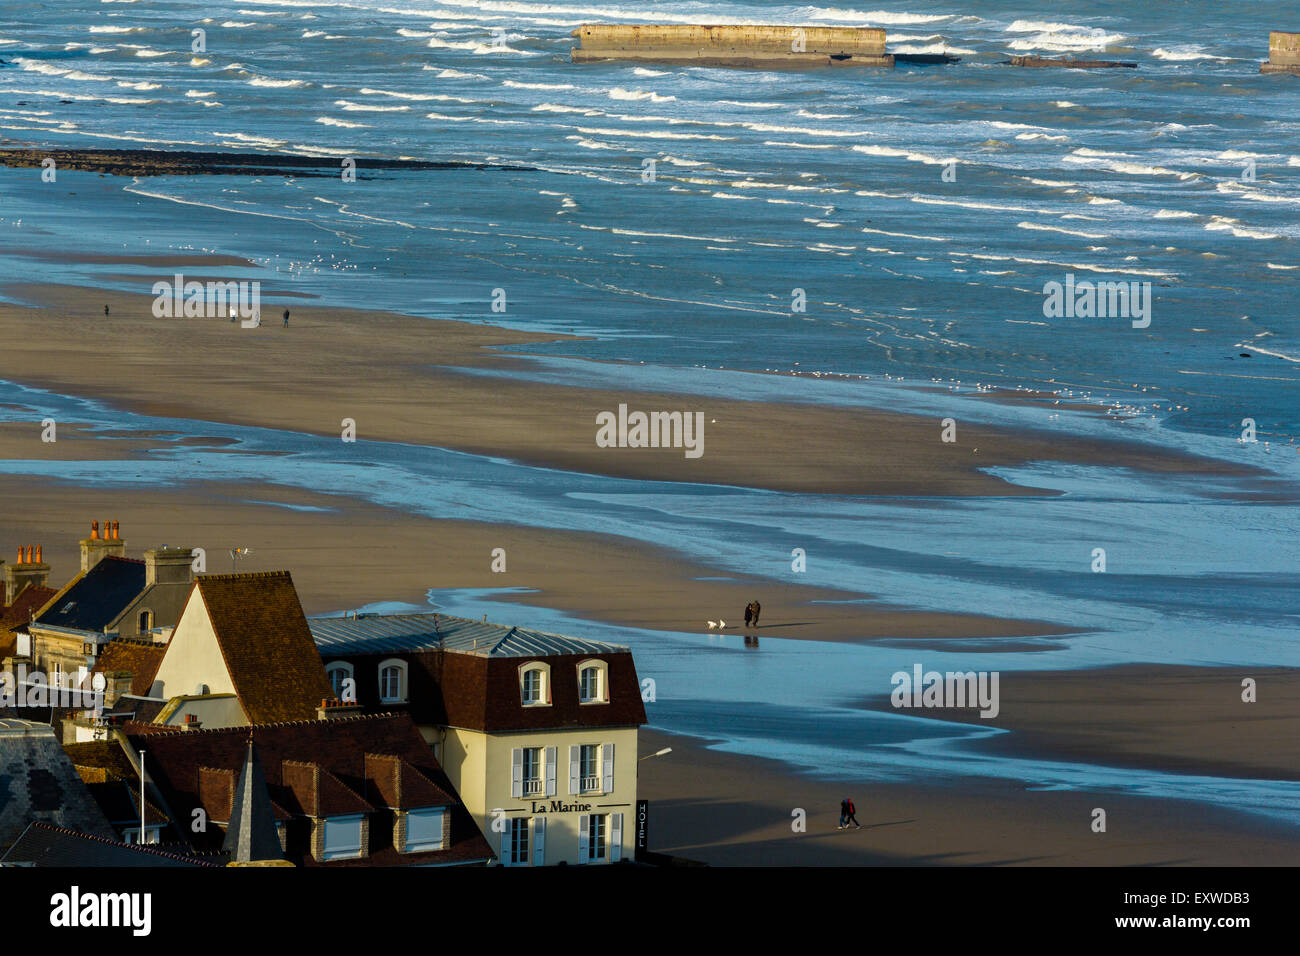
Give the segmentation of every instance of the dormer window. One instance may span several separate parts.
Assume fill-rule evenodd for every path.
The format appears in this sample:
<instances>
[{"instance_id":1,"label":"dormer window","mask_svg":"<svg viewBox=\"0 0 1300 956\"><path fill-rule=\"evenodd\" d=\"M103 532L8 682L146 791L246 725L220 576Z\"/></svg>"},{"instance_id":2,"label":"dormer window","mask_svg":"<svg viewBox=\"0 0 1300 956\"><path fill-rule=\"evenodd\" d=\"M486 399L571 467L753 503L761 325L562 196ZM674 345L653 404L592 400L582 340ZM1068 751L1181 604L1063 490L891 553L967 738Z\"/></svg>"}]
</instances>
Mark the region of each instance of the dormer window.
<instances>
[{"instance_id":1,"label":"dormer window","mask_svg":"<svg viewBox=\"0 0 1300 956\"><path fill-rule=\"evenodd\" d=\"M604 661L596 660L588 660L578 664L579 699L581 703L607 703L609 699L608 694L607 665Z\"/></svg>"},{"instance_id":2,"label":"dormer window","mask_svg":"<svg viewBox=\"0 0 1300 956\"><path fill-rule=\"evenodd\" d=\"M326 666L326 674L335 697L346 703L355 703L356 694L353 668L351 664L341 661L335 661Z\"/></svg>"},{"instance_id":3,"label":"dormer window","mask_svg":"<svg viewBox=\"0 0 1300 956\"><path fill-rule=\"evenodd\" d=\"M550 680L550 666L538 661L523 665L520 669L520 684L521 702L523 706L546 706L551 703Z\"/></svg>"},{"instance_id":4,"label":"dormer window","mask_svg":"<svg viewBox=\"0 0 1300 956\"><path fill-rule=\"evenodd\" d=\"M144 610L140 612L138 622L138 629L141 634L148 634L152 628L153 624L153 612L149 610Z\"/></svg>"},{"instance_id":5,"label":"dormer window","mask_svg":"<svg viewBox=\"0 0 1300 956\"><path fill-rule=\"evenodd\" d=\"M389 659L380 663L379 670L380 698L382 703L401 703L406 701L408 693L407 676L407 666L405 662L397 659Z\"/></svg>"}]
</instances>

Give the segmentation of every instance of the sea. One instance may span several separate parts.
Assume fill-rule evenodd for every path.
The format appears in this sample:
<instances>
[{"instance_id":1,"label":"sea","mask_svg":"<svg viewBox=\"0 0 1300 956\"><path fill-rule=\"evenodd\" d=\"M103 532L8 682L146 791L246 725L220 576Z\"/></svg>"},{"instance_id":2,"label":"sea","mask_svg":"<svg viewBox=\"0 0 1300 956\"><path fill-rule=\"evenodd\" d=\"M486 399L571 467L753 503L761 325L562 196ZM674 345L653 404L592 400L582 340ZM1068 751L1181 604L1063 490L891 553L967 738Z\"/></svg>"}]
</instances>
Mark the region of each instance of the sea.
<instances>
[{"instance_id":1,"label":"sea","mask_svg":"<svg viewBox=\"0 0 1300 956\"><path fill-rule=\"evenodd\" d=\"M121 176L0 168L0 296L21 302L15 282L59 282L147 293L161 276L146 256L217 253L249 260L219 277L261 281L263 295L585 336L525 349L539 357L509 374L549 382L911 412L1077 437L1119 438L1257 467L1260 478L1218 480L1039 462L994 473L1054 495L979 499L828 496L605 478L425 447L372 443L366 469L317 436L139 415L87 398L0 382L0 421L70 414L103 430L172 430L178 451L137 462L0 461L3 472L130 487L218 478L331 491L420 513L610 534L659 545L729 572L792 580L791 547L808 552L804 581L903 605L1056 621L1078 629L1061 638L831 643L763 639L756 648L736 634L641 632L430 584L429 607L628 644L657 689L650 726L708 738L723 749L784 759L803 773L926 781L1005 777L1029 787L1120 791L1208 803L1300 826L1300 784L987 756L978 740L1002 731L863 710L863 699L887 697L894 670L1083 669L1125 663L1239 667L1300 666L1296 500L1300 485L1300 76L1259 74L1271 29L1300 29L1293 3L1066 1L1037 5L1003 0L824 7L761 2L549 3L514 0L285 0L7 3L0 14L0 145L208 150L307 155L330 161L329 176ZM952 53L954 65L788 72L570 61L574 28L589 22L883 26L891 53ZM1150 321L1047 314L1050 283L1129 282L1150 293ZM1135 61L1136 69L1035 70L1002 63L1019 53ZM401 158L476 164L450 169L345 172L349 160ZM235 441L253 456L179 443L195 435ZM1093 548L1106 548L1107 572L1092 572Z\"/></svg>"}]
</instances>

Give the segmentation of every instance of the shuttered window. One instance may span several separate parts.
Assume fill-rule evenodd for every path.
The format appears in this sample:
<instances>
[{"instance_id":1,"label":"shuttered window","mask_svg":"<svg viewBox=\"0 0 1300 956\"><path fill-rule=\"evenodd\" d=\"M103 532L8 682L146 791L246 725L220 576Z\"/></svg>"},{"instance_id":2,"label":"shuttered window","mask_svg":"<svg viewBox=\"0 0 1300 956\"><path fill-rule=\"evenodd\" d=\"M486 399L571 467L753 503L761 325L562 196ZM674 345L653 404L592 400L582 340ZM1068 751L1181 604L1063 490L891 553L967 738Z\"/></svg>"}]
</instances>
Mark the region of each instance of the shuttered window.
<instances>
[{"instance_id":1,"label":"shuttered window","mask_svg":"<svg viewBox=\"0 0 1300 956\"><path fill-rule=\"evenodd\" d=\"M354 858L362 856L362 815L328 818L323 821L324 834L323 860Z\"/></svg>"},{"instance_id":2,"label":"shuttered window","mask_svg":"<svg viewBox=\"0 0 1300 956\"><path fill-rule=\"evenodd\" d=\"M444 849L444 836L445 814L443 808L424 808L409 811L406 820L406 843L405 852L419 852Z\"/></svg>"}]
</instances>

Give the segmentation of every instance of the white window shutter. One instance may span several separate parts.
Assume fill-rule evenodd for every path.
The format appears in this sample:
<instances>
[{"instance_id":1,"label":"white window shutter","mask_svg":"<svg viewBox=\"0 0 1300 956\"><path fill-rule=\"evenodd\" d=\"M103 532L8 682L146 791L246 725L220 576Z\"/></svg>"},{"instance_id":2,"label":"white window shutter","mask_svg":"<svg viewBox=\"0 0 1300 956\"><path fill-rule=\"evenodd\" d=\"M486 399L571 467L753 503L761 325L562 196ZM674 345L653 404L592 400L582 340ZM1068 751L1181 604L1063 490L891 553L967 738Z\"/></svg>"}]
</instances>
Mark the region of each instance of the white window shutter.
<instances>
[{"instance_id":1,"label":"white window shutter","mask_svg":"<svg viewBox=\"0 0 1300 956\"><path fill-rule=\"evenodd\" d=\"M545 796L555 796L557 792L557 777L558 747L549 745L545 750Z\"/></svg>"},{"instance_id":2,"label":"white window shutter","mask_svg":"<svg viewBox=\"0 0 1300 956\"><path fill-rule=\"evenodd\" d=\"M589 815L583 814L579 816L579 849L577 862L585 865L588 861L589 819Z\"/></svg>"},{"instance_id":3,"label":"white window shutter","mask_svg":"<svg viewBox=\"0 0 1300 956\"><path fill-rule=\"evenodd\" d=\"M534 817L534 834L533 865L539 867L544 866L545 852L545 841L546 817Z\"/></svg>"},{"instance_id":4,"label":"white window shutter","mask_svg":"<svg viewBox=\"0 0 1300 956\"><path fill-rule=\"evenodd\" d=\"M602 760L603 786L603 792L607 794L613 792L614 788L614 744L608 743L603 745Z\"/></svg>"},{"instance_id":5,"label":"white window shutter","mask_svg":"<svg viewBox=\"0 0 1300 956\"><path fill-rule=\"evenodd\" d=\"M569 795L576 795L580 793L580 747L576 745L571 745L569 749Z\"/></svg>"},{"instance_id":6,"label":"white window shutter","mask_svg":"<svg viewBox=\"0 0 1300 956\"><path fill-rule=\"evenodd\" d=\"M623 813L610 814L608 858L612 862L618 862L621 858L621 850L623 826Z\"/></svg>"},{"instance_id":7,"label":"white window shutter","mask_svg":"<svg viewBox=\"0 0 1300 956\"><path fill-rule=\"evenodd\" d=\"M512 796L518 798L523 796L522 790L523 754L522 748L514 748L512 752Z\"/></svg>"}]
</instances>

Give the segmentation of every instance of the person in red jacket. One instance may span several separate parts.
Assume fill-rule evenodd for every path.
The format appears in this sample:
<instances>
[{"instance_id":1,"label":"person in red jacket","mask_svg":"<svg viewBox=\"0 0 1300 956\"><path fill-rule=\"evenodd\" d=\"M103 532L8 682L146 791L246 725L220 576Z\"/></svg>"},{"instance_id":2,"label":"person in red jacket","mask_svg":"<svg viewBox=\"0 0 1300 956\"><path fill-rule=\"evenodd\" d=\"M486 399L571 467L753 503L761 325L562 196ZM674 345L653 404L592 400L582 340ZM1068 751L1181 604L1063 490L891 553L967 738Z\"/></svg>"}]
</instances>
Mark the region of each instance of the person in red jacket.
<instances>
[{"instance_id":1,"label":"person in red jacket","mask_svg":"<svg viewBox=\"0 0 1300 956\"><path fill-rule=\"evenodd\" d=\"M855 812L855 806L852 800L846 797L843 804L843 808L845 812L845 829L850 821L856 828L861 829L861 826L856 819Z\"/></svg>"}]
</instances>

